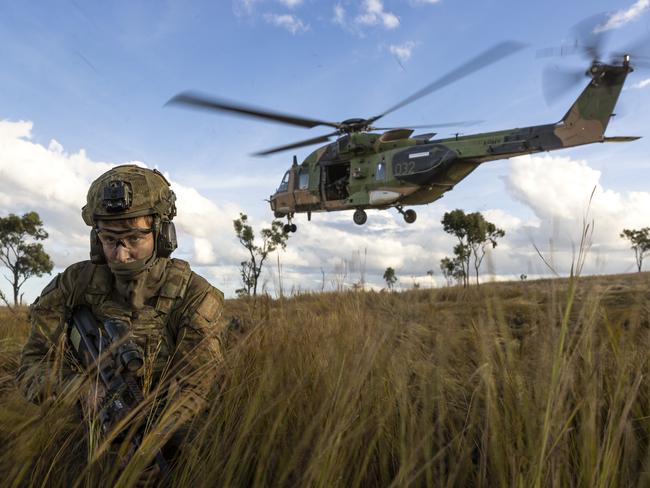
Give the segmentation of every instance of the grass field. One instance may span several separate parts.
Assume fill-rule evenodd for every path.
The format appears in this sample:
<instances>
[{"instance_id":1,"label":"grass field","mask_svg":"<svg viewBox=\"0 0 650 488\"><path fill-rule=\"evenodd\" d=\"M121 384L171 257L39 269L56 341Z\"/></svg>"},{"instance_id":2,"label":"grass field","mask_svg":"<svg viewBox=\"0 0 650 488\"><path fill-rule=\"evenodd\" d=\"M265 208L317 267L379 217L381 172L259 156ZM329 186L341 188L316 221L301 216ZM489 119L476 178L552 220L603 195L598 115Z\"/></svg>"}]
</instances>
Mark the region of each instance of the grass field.
<instances>
[{"instance_id":1,"label":"grass field","mask_svg":"<svg viewBox=\"0 0 650 488\"><path fill-rule=\"evenodd\" d=\"M360 292L309 294L278 300L228 301L226 314L241 316L244 329L230 333L220 389L211 399L209 411L195 423L196 438L183 452L173 474L179 486L271 486L358 487L374 486L585 487L650 487L650 273L573 279L487 284L467 289L451 288L390 293ZM87 426L79 418L73 401L58 401L40 408L25 402L15 388L13 377L28 330L25 309L16 315L0 308L0 469L8 486L67 486L74 481L79 486L130 486L139 461L135 458L127 469L117 469L83 441Z\"/></svg>"}]
</instances>

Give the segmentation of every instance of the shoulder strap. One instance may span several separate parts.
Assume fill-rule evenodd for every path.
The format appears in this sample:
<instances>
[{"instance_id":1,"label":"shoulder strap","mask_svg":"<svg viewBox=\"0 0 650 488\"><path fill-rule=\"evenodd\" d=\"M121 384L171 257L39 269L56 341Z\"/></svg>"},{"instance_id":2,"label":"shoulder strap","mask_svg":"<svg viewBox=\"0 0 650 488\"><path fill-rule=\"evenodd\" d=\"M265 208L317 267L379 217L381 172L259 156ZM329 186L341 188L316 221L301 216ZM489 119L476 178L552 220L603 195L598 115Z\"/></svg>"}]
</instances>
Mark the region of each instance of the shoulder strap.
<instances>
[{"instance_id":1,"label":"shoulder strap","mask_svg":"<svg viewBox=\"0 0 650 488\"><path fill-rule=\"evenodd\" d=\"M71 310L77 306L85 303L84 294L92 279L96 267L97 266L90 261L84 262L84 264L76 280L75 280L73 288L69 297L66 303L67 307Z\"/></svg>"},{"instance_id":2,"label":"shoulder strap","mask_svg":"<svg viewBox=\"0 0 650 488\"><path fill-rule=\"evenodd\" d=\"M177 299L184 297L186 292L191 275L191 270L189 264L185 261L177 259L171 259L167 269L167 275L164 283L159 293L155 308L157 312L168 315L173 308Z\"/></svg>"}]
</instances>

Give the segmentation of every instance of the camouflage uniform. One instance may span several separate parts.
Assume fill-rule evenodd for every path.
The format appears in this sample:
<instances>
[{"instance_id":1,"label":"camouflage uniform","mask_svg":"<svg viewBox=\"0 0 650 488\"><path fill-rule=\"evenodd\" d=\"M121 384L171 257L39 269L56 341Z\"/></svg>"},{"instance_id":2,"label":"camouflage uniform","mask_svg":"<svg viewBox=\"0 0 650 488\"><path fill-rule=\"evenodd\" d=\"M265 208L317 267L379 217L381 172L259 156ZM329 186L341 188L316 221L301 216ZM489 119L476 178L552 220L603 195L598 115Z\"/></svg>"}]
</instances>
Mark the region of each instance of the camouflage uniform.
<instances>
[{"instance_id":1,"label":"camouflage uniform","mask_svg":"<svg viewBox=\"0 0 650 488\"><path fill-rule=\"evenodd\" d=\"M183 396L188 415L195 413L202 407L214 376L210 370L221 355L219 340L224 295L191 270L183 260L159 258L159 262L150 270L151 292L141 309L133 310L117 292L112 274L106 265L95 265L88 261L74 264L54 279L46 288L30 309L31 333L22 355L19 378L23 391L29 400L38 402L51 395L56 395L66 382L80 372L67 352L67 331L66 322L70 315L75 285L84 273L91 274L90 282L77 303L89 306L100 321L110 317L123 319L130 323L133 337L144 353L145 365L139 372L145 394L162 379L163 373L167 372L164 379ZM51 374L57 374L57 357L62 359L60 366L61 378L52 378Z\"/></svg>"},{"instance_id":2,"label":"camouflage uniform","mask_svg":"<svg viewBox=\"0 0 650 488\"><path fill-rule=\"evenodd\" d=\"M71 265L48 285L30 309L31 333L23 351L18 376L19 384L28 399L37 403L56 395L82 373L77 366L68 345L67 322L75 305L88 305L98 319L119 318L129 322L133 339L143 352L145 362L138 374L145 395L158 385L163 385L162 394L182 402L180 410L183 420L187 420L204 407L207 395L215 379L215 368L221 356L220 334L222 330L223 294L191 270L187 262L158 255L154 255L148 262L146 272L141 280L138 304L130 300L125 287L111 270L110 265L85 261ZM153 172L131 166L113 168L113 179L121 177L134 183L132 210L151 204L138 200L138 190L142 193L149 190L136 187L138 180L134 180L131 173L145 173L148 179ZM91 187L86 208L93 205L92 196L98 192ZM175 212L173 192L166 190L171 193L172 217ZM159 196L154 195L154 203Z\"/></svg>"}]
</instances>

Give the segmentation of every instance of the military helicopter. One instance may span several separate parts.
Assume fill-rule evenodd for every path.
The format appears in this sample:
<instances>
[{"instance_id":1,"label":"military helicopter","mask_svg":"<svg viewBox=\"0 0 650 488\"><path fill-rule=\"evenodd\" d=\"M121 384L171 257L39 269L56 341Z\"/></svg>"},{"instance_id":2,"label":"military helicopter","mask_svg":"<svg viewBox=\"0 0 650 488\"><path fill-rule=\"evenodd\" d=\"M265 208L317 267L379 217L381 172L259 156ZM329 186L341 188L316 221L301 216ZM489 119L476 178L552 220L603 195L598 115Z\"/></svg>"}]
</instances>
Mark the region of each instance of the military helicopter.
<instances>
[{"instance_id":1,"label":"military helicopter","mask_svg":"<svg viewBox=\"0 0 650 488\"><path fill-rule=\"evenodd\" d=\"M294 155L292 167L286 171L277 190L270 198L270 206L276 218L287 218L284 232L295 232L297 228L292 221L296 213L306 213L310 221L312 212L354 210L353 221L360 226L367 221L366 209L382 209L395 208L409 225L417 220L416 211L404 207L426 204L436 201L484 162L599 142L624 142L636 140L640 137L608 137L604 134L627 75L633 71L630 52L615 53L610 62L604 62L601 50L602 36L594 36L594 21L590 19L586 24L576 26L581 39L569 50L562 48L559 56L570 52L586 54L590 61L587 71L580 70L577 75L590 77L586 87L559 122L506 130L434 139L435 133L414 134L415 129L434 126L412 126L408 128L384 128L373 126L382 117L522 49L524 44L508 41L497 44L378 115L368 118L352 118L339 122L330 122L261 109L190 92L179 93L167 103L225 112L308 128L321 125L334 128L334 132L255 153L261 156L329 141L335 135L338 139L315 150L300 165ZM560 84L565 87L580 79L570 72ZM455 122L435 125L439 127L465 125L469 122ZM649 59L639 61L645 67L650 67ZM553 50L542 55L556 54Z\"/></svg>"}]
</instances>

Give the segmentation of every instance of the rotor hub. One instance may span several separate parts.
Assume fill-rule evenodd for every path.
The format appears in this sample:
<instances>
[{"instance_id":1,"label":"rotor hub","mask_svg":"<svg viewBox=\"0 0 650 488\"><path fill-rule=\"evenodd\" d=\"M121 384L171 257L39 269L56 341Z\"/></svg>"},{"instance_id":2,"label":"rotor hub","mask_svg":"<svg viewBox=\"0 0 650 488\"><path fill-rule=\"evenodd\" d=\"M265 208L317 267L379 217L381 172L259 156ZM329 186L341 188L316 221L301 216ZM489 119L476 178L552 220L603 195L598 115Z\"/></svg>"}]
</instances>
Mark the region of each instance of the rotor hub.
<instances>
[{"instance_id":1,"label":"rotor hub","mask_svg":"<svg viewBox=\"0 0 650 488\"><path fill-rule=\"evenodd\" d=\"M369 125L369 120L362 118L352 118L341 121L339 130L343 133L349 133L360 132L368 129Z\"/></svg>"}]
</instances>

